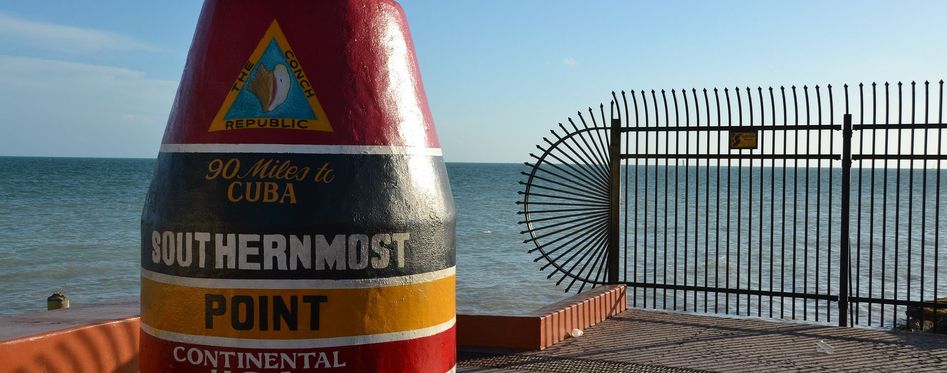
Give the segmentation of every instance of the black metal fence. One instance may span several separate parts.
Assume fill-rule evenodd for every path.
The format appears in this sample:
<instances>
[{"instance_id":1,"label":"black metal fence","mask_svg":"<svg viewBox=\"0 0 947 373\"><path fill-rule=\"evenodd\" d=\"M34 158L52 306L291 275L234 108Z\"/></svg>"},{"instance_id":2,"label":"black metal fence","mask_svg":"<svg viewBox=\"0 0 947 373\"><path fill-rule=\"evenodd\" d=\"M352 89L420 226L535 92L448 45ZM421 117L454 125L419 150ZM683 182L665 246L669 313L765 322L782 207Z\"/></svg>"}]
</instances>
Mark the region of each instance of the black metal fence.
<instances>
[{"instance_id":1,"label":"black metal fence","mask_svg":"<svg viewBox=\"0 0 947 373\"><path fill-rule=\"evenodd\" d=\"M579 114L545 140L524 181L522 222L538 257L567 290L608 283L627 283L631 306L864 325L892 326L903 323L908 308L947 306L935 301L945 293L939 230L945 223L941 208L943 145L943 81L936 83L831 87L747 88L702 90L636 91L613 93L607 116L605 105Z\"/></svg>"}]
</instances>

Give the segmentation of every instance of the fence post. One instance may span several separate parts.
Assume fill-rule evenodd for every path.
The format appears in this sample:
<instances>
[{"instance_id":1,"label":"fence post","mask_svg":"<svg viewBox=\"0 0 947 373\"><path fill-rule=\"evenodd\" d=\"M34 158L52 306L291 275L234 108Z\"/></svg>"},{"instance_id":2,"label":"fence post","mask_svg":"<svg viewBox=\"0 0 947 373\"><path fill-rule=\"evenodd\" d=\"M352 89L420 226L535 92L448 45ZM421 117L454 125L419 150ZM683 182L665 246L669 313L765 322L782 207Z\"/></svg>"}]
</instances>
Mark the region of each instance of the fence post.
<instances>
[{"instance_id":1,"label":"fence post","mask_svg":"<svg viewBox=\"0 0 947 373\"><path fill-rule=\"evenodd\" d=\"M851 143L853 134L851 114L843 114L843 136L841 194L840 260L839 297L838 303L839 315L838 320L839 326L848 326L849 291L850 285L850 220L851 168L852 164Z\"/></svg>"},{"instance_id":2,"label":"fence post","mask_svg":"<svg viewBox=\"0 0 947 373\"><path fill-rule=\"evenodd\" d=\"M620 166L621 156L620 152L621 148L621 119L612 119L610 129L609 156L609 183L608 196L609 200L608 219L607 258L607 262L608 284L619 284L619 238L620 232L619 217L620 201L619 197L620 193Z\"/></svg>"}]
</instances>

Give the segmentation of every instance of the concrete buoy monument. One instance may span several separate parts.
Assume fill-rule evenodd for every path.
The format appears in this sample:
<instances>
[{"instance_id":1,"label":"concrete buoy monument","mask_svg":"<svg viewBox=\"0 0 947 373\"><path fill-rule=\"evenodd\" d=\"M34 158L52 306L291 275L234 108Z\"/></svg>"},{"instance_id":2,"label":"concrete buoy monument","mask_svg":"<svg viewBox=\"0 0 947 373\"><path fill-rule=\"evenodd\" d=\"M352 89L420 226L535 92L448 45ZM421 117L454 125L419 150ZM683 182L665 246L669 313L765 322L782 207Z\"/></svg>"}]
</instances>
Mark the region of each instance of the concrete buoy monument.
<instances>
[{"instance_id":1,"label":"concrete buoy monument","mask_svg":"<svg viewBox=\"0 0 947 373\"><path fill-rule=\"evenodd\" d=\"M447 372L456 369L454 208L441 153L402 8L392 0L306 1L210 0L203 7L165 134L142 216L140 372Z\"/></svg>"}]
</instances>

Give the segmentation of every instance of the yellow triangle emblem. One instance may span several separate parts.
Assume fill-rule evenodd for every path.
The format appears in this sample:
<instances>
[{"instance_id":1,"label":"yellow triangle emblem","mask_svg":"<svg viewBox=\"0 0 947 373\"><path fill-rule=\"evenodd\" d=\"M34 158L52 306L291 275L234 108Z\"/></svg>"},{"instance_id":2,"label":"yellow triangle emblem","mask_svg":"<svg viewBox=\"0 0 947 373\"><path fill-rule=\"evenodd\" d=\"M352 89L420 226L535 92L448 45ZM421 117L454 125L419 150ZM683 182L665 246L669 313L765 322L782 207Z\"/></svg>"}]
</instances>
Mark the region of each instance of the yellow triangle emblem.
<instances>
[{"instance_id":1,"label":"yellow triangle emblem","mask_svg":"<svg viewBox=\"0 0 947 373\"><path fill-rule=\"evenodd\" d=\"M219 131L258 128L275 128L332 132L332 127L315 93L314 87L305 73L297 56L291 48L277 22L274 20L237 76L224 101L214 118L209 131Z\"/></svg>"}]
</instances>

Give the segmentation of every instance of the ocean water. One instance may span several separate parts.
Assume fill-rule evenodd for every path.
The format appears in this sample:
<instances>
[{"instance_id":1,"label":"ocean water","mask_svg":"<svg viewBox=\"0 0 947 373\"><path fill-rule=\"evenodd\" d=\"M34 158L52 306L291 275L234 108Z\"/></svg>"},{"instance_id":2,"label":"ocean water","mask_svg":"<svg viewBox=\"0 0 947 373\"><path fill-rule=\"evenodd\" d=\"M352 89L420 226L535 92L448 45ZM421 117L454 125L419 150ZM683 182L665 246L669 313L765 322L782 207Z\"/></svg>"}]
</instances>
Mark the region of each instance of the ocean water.
<instances>
[{"instance_id":1,"label":"ocean water","mask_svg":"<svg viewBox=\"0 0 947 373\"><path fill-rule=\"evenodd\" d=\"M68 295L73 307L114 299L139 296L139 224L143 200L150 182L155 161L150 159L41 158L0 157L0 246L0 316L45 311L45 300L53 291L62 290ZM567 296L540 272L520 234L516 205L520 164L447 164L457 212L458 311L466 313L516 313L529 311Z\"/></svg>"},{"instance_id":2,"label":"ocean water","mask_svg":"<svg viewBox=\"0 0 947 373\"><path fill-rule=\"evenodd\" d=\"M803 174L782 176L782 168L755 170L751 196L749 175L734 168L728 182L727 169L718 179L715 168L708 176L704 167L656 169L652 166L639 168L638 199L635 203L633 167L627 176L630 203L623 240L628 246L621 260L629 260L622 281L734 288L838 294L840 171L836 169L810 170L808 190ZM46 296L59 289L67 293L74 307L113 299L139 296L139 218L155 161L150 159L109 159L0 157L0 298L0 316L44 311ZM947 174L939 181L936 171L884 170L879 162L873 176L867 168L852 170L852 294L863 297L924 301L947 296L947 237L938 237L947 225L947 214L935 213L947 207ZM458 312L514 314L532 310L569 296L539 268L546 262L533 262L537 254L529 254L516 203L525 166L514 164L449 163L447 167L457 212ZM788 298L638 289L629 294L631 306L766 317L783 318L837 320L836 303ZM903 323L905 307L853 304L861 325L892 326ZM833 193L829 202L828 181L831 172Z\"/></svg>"},{"instance_id":3,"label":"ocean water","mask_svg":"<svg viewBox=\"0 0 947 373\"><path fill-rule=\"evenodd\" d=\"M135 295L138 291L138 227L143 198L148 187L154 161L129 159L27 158L2 157L0 163L0 245L0 315L19 314L45 310L45 299L52 291L62 290L71 298L74 307L82 304Z\"/></svg>"}]
</instances>

